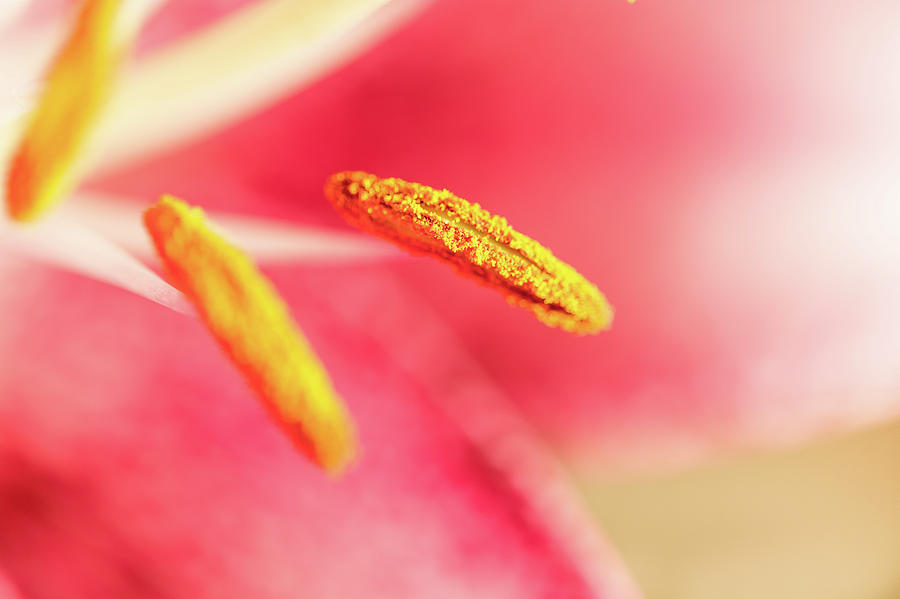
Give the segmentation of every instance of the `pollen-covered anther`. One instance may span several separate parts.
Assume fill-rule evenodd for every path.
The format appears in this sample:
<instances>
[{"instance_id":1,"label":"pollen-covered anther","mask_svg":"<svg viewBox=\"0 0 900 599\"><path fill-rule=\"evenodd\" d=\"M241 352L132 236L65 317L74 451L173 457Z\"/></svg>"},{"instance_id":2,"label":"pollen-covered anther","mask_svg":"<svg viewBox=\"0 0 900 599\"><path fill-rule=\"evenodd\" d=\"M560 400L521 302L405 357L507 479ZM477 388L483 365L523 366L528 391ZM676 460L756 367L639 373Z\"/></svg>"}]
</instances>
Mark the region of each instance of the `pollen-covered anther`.
<instances>
[{"instance_id":1,"label":"pollen-covered anther","mask_svg":"<svg viewBox=\"0 0 900 599\"><path fill-rule=\"evenodd\" d=\"M349 223L395 243L412 253L432 255L452 265L459 273L501 291L509 302L529 310L545 324L578 334L595 333L609 327L614 312L599 290L568 265L557 259L546 247L513 229L504 218L492 215L477 204L470 203L445 190L439 190L394 178L382 178L363 172L343 172L332 176L325 185L326 196Z\"/></svg>"},{"instance_id":2,"label":"pollen-covered anther","mask_svg":"<svg viewBox=\"0 0 900 599\"><path fill-rule=\"evenodd\" d=\"M356 444L353 426L324 369L290 316L286 307L271 284L245 255L208 228L203 212L171 197L165 196L145 212L144 223L172 281L190 300L221 347L298 447L329 472L338 472L354 457Z\"/></svg>"},{"instance_id":3,"label":"pollen-covered anther","mask_svg":"<svg viewBox=\"0 0 900 599\"><path fill-rule=\"evenodd\" d=\"M33 221L63 197L73 185L77 175L79 159L95 123L110 93L128 41L117 26L123 0L87 0L82 7L71 33L50 67L38 104L31 117L22 140L13 158L7 180L7 211L14 220Z\"/></svg>"}]
</instances>

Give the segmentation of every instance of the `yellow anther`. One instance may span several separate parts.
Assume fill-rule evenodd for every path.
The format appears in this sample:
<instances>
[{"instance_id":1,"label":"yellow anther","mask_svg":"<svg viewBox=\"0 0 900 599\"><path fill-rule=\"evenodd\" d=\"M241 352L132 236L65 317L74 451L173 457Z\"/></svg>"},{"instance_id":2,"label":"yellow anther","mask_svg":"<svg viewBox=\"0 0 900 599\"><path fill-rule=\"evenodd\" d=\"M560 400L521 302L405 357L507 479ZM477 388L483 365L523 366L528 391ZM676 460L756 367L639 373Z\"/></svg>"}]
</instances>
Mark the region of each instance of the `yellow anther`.
<instances>
[{"instance_id":1,"label":"yellow anther","mask_svg":"<svg viewBox=\"0 0 900 599\"><path fill-rule=\"evenodd\" d=\"M50 68L41 97L12 162L7 181L7 209L10 216L19 221L34 221L68 192L75 182L78 159L97 118L110 93L115 76L125 52L126 40L115 31L122 0L87 0L82 7L72 31Z\"/></svg>"},{"instance_id":2,"label":"yellow anther","mask_svg":"<svg viewBox=\"0 0 900 599\"><path fill-rule=\"evenodd\" d=\"M324 369L290 316L286 307L271 284L245 255L208 228L203 212L171 197L165 196L145 212L144 223L172 281L195 305L201 317L221 347L295 443L327 471L336 472L342 469L355 455L355 437L352 424Z\"/></svg>"},{"instance_id":3,"label":"yellow anther","mask_svg":"<svg viewBox=\"0 0 900 599\"><path fill-rule=\"evenodd\" d=\"M426 186L393 178L384 179L362 172L344 172L332 176L325 185L325 193L333 205L350 223L393 242L414 254L429 254L451 264L459 273L501 291L510 303L528 309L543 323L579 334L594 333L609 327L614 312L602 294L570 266L555 258L549 250L530 238L515 231L504 218L492 215L476 204L472 204L445 190L439 191Z\"/></svg>"}]
</instances>

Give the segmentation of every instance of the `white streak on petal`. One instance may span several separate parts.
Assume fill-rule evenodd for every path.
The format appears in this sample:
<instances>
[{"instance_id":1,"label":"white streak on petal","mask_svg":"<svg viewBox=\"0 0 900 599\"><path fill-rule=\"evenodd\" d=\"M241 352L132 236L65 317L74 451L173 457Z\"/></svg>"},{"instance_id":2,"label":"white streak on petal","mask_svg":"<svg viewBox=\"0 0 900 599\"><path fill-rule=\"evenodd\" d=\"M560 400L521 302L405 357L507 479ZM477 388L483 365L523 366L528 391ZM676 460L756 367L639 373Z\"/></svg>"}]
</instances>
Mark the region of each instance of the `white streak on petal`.
<instances>
[{"instance_id":1,"label":"white streak on petal","mask_svg":"<svg viewBox=\"0 0 900 599\"><path fill-rule=\"evenodd\" d=\"M53 56L65 31L66 21L61 18L35 27L9 30L0 33L0 110L0 148L4 145L6 133L2 128L24 115L32 106L40 87L41 76Z\"/></svg>"},{"instance_id":2,"label":"white streak on petal","mask_svg":"<svg viewBox=\"0 0 900 599\"><path fill-rule=\"evenodd\" d=\"M341 286L330 287L320 297L326 300L329 295L351 294L360 297L397 298L394 309L385 309L380 301L338 302L332 304L335 316L382 342L382 346L396 363L407 371L429 374L420 380L436 403L459 427L461 432L482 454L486 460L523 499L521 517L535 519L539 526L549 529L562 550L584 575L597 597L636 599L641 595L628 576L626 568L614 551L598 534L598 527L571 486L566 472L540 440L518 409L465 350L453 331L444 325L440 316L432 312L425 302L407 301L408 290L396 287L392 279L374 276L357 277ZM385 342L396 339L397 331L405 331L403 343ZM415 326L410 326L410 313L415 314ZM409 302L401 308L397 308L400 302Z\"/></svg>"},{"instance_id":3,"label":"white streak on petal","mask_svg":"<svg viewBox=\"0 0 900 599\"><path fill-rule=\"evenodd\" d=\"M130 42L140 30L144 23L159 9L169 0L126 0L121 7L119 16L117 22L118 35L122 38Z\"/></svg>"},{"instance_id":4,"label":"white streak on petal","mask_svg":"<svg viewBox=\"0 0 900 599\"><path fill-rule=\"evenodd\" d=\"M234 12L209 28L163 49L136 65L126 78L102 123L92 163L94 170L106 171L212 131L262 108L320 77L359 54L411 16L425 4L425 0L268 0Z\"/></svg>"},{"instance_id":5,"label":"white streak on petal","mask_svg":"<svg viewBox=\"0 0 900 599\"><path fill-rule=\"evenodd\" d=\"M237 216L212 215L211 219L240 247L246 250L260 263L314 262L326 263L394 258L402 256L396 249L384 243L361 235L338 233L312 227L295 226L275 221Z\"/></svg>"},{"instance_id":6,"label":"white streak on petal","mask_svg":"<svg viewBox=\"0 0 900 599\"><path fill-rule=\"evenodd\" d=\"M259 264L298 263L330 264L351 261L381 260L402 256L393 246L360 235L334 232L309 226L299 226L287 223L259 218L211 213L210 221L236 245L251 255ZM132 199L97 193L82 192L59 211L62 217L85 224L108 239L144 259L155 257L155 252L142 225L142 212L149 205Z\"/></svg>"},{"instance_id":7,"label":"white streak on petal","mask_svg":"<svg viewBox=\"0 0 900 599\"><path fill-rule=\"evenodd\" d=\"M4 28L10 25L22 12L25 7L28 3L28 0L3 0L0 4L0 33L5 33Z\"/></svg>"},{"instance_id":8,"label":"white streak on petal","mask_svg":"<svg viewBox=\"0 0 900 599\"><path fill-rule=\"evenodd\" d=\"M0 247L3 251L21 255L119 287L179 312L189 314L193 312L183 295L140 262L117 246L84 227L55 218L50 218L36 225L23 225L11 222L5 217L0 219Z\"/></svg>"}]
</instances>

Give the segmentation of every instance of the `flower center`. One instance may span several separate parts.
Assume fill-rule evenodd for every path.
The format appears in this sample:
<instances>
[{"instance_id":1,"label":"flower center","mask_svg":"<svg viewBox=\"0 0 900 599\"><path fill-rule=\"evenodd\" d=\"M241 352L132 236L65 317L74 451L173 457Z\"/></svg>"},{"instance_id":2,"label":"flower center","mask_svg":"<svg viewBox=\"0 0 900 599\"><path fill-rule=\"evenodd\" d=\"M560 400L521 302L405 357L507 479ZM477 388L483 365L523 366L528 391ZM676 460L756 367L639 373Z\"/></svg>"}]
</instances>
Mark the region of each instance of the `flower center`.
<instances>
[{"instance_id":1,"label":"flower center","mask_svg":"<svg viewBox=\"0 0 900 599\"><path fill-rule=\"evenodd\" d=\"M258 271L249 258L208 227L203 211L166 195L144 213L144 223L173 284L190 300L219 345L296 445L329 473L339 473L356 454L356 440L353 424L323 368L270 282ZM452 265L461 274L502 292L509 302L529 310L545 324L578 334L595 333L610 326L613 310L595 286L537 242L511 228L506 220L448 192L394 178L384 179L362 172L343 172L329 178L324 193L350 223L393 242L411 252L432 255ZM14 220L34 221L68 193L77 180L78 164L99 115L111 91L122 57L137 28L124 16L126 3L121 0L86 0L67 41L52 66L43 92L12 165L7 182L7 209ZM150 6L157 0L140 0Z\"/></svg>"}]
</instances>

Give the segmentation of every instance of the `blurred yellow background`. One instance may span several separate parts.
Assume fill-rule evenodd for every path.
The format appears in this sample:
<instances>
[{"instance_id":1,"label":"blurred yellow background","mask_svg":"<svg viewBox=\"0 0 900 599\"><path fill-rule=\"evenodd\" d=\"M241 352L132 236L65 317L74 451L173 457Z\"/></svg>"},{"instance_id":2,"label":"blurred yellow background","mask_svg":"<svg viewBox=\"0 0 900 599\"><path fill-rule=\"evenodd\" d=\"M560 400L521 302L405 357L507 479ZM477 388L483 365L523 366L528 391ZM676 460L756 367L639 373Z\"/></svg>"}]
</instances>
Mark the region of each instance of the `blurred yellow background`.
<instances>
[{"instance_id":1,"label":"blurred yellow background","mask_svg":"<svg viewBox=\"0 0 900 599\"><path fill-rule=\"evenodd\" d=\"M731 458L673 474L620 476L584 484L592 508L649 599L884 599L900 597L900 422L883 427L786 451Z\"/></svg>"}]
</instances>

